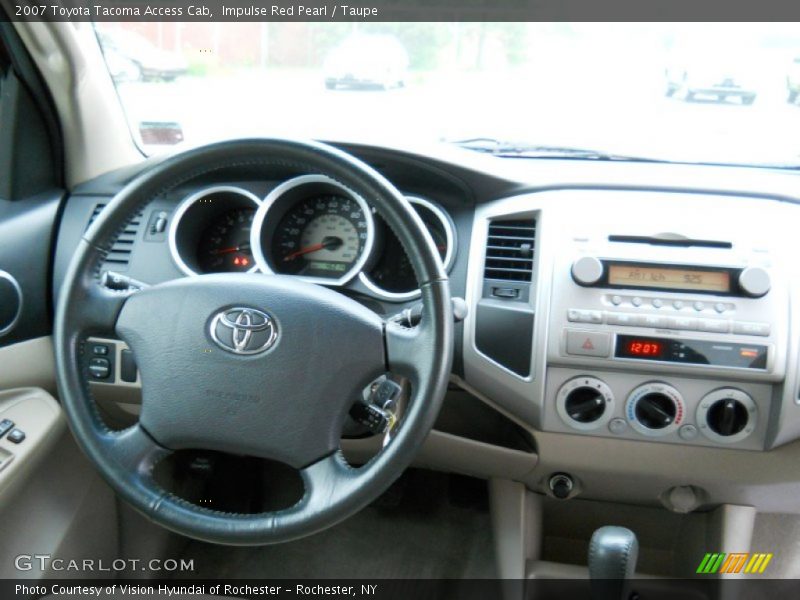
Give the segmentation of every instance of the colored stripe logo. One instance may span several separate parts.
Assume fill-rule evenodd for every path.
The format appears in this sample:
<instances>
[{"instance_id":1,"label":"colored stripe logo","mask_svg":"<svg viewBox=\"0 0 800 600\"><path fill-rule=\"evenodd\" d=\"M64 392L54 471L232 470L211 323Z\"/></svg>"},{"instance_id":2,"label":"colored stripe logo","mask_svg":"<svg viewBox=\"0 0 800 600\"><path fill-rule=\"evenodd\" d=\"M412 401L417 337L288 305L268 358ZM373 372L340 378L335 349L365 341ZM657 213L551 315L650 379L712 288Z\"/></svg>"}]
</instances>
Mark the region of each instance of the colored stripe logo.
<instances>
[{"instance_id":1,"label":"colored stripe logo","mask_svg":"<svg viewBox=\"0 0 800 600\"><path fill-rule=\"evenodd\" d=\"M770 553L706 553L697 569L696 573L701 574L737 574L741 573L752 574L763 574L774 554Z\"/></svg>"}]
</instances>

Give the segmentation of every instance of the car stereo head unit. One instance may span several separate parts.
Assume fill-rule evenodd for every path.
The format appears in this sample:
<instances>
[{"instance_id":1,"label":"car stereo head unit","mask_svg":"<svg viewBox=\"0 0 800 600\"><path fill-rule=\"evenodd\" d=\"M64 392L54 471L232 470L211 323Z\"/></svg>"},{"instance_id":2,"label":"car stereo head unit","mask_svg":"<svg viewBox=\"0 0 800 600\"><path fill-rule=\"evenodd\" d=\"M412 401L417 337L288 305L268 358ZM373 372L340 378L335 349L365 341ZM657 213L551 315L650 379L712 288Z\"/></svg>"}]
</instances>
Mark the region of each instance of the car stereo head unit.
<instances>
[{"instance_id":1,"label":"car stereo head unit","mask_svg":"<svg viewBox=\"0 0 800 600\"><path fill-rule=\"evenodd\" d=\"M762 297L770 290L770 275L760 267L735 268L651 263L602 259L584 255L572 264L572 277L580 286L640 290L649 290L693 293L745 297Z\"/></svg>"}]
</instances>

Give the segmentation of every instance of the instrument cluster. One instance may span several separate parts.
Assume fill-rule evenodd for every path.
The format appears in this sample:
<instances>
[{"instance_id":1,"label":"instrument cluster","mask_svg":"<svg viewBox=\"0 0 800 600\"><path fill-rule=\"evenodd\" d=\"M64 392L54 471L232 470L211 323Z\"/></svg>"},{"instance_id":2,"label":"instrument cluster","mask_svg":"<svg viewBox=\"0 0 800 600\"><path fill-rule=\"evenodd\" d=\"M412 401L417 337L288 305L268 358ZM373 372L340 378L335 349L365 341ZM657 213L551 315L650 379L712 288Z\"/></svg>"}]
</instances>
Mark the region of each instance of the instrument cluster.
<instances>
[{"instance_id":1,"label":"instrument cluster","mask_svg":"<svg viewBox=\"0 0 800 600\"><path fill-rule=\"evenodd\" d=\"M406 301L419 296L418 285L408 257L399 240L380 215L361 197L332 179L322 175L303 175L281 183L262 198L241 187L223 185L204 188L183 199L176 210L169 231L169 247L175 265L186 275L227 272L255 272L296 276L310 282L332 286L349 286L388 301ZM456 247L455 228L449 215L437 204L425 198L407 196L426 228L447 270L453 264Z\"/></svg>"}]
</instances>

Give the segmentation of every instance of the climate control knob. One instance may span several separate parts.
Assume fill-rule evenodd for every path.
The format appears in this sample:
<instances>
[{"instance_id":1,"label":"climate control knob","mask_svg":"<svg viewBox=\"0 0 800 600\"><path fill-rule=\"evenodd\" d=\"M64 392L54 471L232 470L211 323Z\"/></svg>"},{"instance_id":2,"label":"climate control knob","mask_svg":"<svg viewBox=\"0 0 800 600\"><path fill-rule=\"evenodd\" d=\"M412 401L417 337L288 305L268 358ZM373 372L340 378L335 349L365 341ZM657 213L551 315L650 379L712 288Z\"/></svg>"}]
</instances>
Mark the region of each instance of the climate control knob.
<instances>
[{"instance_id":1,"label":"climate control knob","mask_svg":"<svg viewBox=\"0 0 800 600\"><path fill-rule=\"evenodd\" d=\"M607 423L613 414L614 404L614 396L610 389L603 381L591 376L583 376L569 380L562 385L556 396L556 409L563 422L574 429L585 430L595 429Z\"/></svg>"},{"instance_id":2,"label":"climate control knob","mask_svg":"<svg viewBox=\"0 0 800 600\"><path fill-rule=\"evenodd\" d=\"M703 397L698 405L696 417L700 429L705 436L713 441L727 444L740 441L748 436L754 431L757 421L757 407L751 396L743 391L735 388L723 388L714 391Z\"/></svg>"},{"instance_id":3,"label":"climate control knob","mask_svg":"<svg viewBox=\"0 0 800 600\"><path fill-rule=\"evenodd\" d=\"M590 286L600 281L604 272L604 267L601 261L595 257L587 256L583 256L574 261L571 268L571 273L575 282L583 286Z\"/></svg>"},{"instance_id":4,"label":"climate control knob","mask_svg":"<svg viewBox=\"0 0 800 600\"><path fill-rule=\"evenodd\" d=\"M626 416L633 429L642 434L653 437L666 435L676 430L683 421L685 412L683 398L677 390L668 384L657 382L649 382L634 389L628 397L626 404Z\"/></svg>"}]
</instances>

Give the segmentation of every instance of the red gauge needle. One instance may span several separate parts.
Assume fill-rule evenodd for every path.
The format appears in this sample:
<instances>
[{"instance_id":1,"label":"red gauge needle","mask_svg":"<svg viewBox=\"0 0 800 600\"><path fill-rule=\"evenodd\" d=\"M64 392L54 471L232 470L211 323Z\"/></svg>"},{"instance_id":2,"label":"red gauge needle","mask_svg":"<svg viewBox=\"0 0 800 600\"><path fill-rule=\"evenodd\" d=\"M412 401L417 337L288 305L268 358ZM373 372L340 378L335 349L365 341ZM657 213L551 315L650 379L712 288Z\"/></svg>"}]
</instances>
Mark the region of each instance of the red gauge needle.
<instances>
[{"instance_id":1,"label":"red gauge needle","mask_svg":"<svg viewBox=\"0 0 800 600\"><path fill-rule=\"evenodd\" d=\"M287 255L283 258L283 261L290 261L300 256L318 251L324 249L334 249L341 245L343 242L340 238L331 236L324 238L322 242L305 247L298 250Z\"/></svg>"},{"instance_id":2,"label":"red gauge needle","mask_svg":"<svg viewBox=\"0 0 800 600\"><path fill-rule=\"evenodd\" d=\"M250 247L249 244L244 244L228 248L212 250L211 253L213 255L217 255L233 253L242 251L243 252L249 251Z\"/></svg>"}]
</instances>

